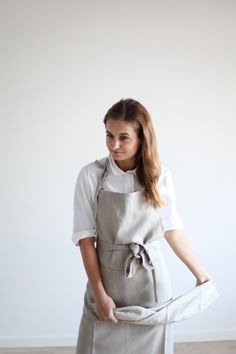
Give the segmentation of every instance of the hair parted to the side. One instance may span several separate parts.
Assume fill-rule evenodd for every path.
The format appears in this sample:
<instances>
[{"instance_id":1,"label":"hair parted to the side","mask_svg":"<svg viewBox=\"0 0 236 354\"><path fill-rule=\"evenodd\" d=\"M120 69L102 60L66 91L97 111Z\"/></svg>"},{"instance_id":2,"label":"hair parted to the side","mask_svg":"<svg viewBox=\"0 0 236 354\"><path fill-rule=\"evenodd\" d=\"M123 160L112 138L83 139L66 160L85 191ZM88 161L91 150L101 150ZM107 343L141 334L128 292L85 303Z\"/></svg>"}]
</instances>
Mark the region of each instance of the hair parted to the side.
<instances>
[{"instance_id":1,"label":"hair parted to the side","mask_svg":"<svg viewBox=\"0 0 236 354\"><path fill-rule=\"evenodd\" d=\"M108 110L104 117L103 122L106 125L107 120L111 119L127 121L133 125L138 137L140 137L142 142L141 147L139 151L138 162L136 173L140 183L144 188L144 190L147 201L155 207L161 207L166 204L159 194L157 183L159 179L161 171L160 157L158 152L157 141L154 129L150 115L146 108L139 102L130 98L126 99L122 99L117 102L111 107Z\"/></svg>"}]
</instances>

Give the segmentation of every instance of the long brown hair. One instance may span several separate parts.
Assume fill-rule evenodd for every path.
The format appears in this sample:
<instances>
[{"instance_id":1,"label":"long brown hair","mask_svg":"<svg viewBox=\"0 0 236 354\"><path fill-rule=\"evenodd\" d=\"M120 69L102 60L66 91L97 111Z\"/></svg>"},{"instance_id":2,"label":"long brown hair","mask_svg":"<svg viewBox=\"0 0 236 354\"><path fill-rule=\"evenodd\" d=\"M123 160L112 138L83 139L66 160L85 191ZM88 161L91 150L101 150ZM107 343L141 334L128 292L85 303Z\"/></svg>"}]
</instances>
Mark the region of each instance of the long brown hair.
<instances>
[{"instance_id":1,"label":"long brown hair","mask_svg":"<svg viewBox=\"0 0 236 354\"><path fill-rule=\"evenodd\" d=\"M138 157L138 164L136 169L136 173L139 181L144 190L147 201L155 207L160 207L165 205L165 203L161 197L158 190L157 185L161 171L161 166L159 154L158 152L157 141L155 133L150 114L144 106L139 102L130 98L122 99L109 108L103 119L105 126L108 119L123 120L127 121L133 125L138 136L142 142Z\"/></svg>"}]
</instances>

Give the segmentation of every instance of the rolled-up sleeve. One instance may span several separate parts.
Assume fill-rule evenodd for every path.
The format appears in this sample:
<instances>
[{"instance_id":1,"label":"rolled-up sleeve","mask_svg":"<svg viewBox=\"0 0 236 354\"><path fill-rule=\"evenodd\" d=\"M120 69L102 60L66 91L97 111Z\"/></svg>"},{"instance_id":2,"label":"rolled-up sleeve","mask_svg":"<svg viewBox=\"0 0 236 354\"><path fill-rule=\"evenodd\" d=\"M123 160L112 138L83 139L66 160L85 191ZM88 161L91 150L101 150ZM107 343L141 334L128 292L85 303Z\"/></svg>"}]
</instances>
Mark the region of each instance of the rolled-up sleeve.
<instances>
[{"instance_id":1,"label":"rolled-up sleeve","mask_svg":"<svg viewBox=\"0 0 236 354\"><path fill-rule=\"evenodd\" d=\"M164 171L161 177L161 179L159 187L159 191L166 204L165 206L160 208L160 220L163 234L168 230L180 230L184 229L184 225L182 220L177 210L176 205L176 198L173 181L172 176L172 175L169 169L165 168L164 167Z\"/></svg>"},{"instance_id":2,"label":"rolled-up sleeve","mask_svg":"<svg viewBox=\"0 0 236 354\"><path fill-rule=\"evenodd\" d=\"M96 232L94 218L94 203L93 192L90 179L87 172L85 168L83 167L78 174L75 185L73 204L73 228L72 239L73 243L77 246L79 245L79 240L86 237L91 236L96 237Z\"/></svg>"}]
</instances>

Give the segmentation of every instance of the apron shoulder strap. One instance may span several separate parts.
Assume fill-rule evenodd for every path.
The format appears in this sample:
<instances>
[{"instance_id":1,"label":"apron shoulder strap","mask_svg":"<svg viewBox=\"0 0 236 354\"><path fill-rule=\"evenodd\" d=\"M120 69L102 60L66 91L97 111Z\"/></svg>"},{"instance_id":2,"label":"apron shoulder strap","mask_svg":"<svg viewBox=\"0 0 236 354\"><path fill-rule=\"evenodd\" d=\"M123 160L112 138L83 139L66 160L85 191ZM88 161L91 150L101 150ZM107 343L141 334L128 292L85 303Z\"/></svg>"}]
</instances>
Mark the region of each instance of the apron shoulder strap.
<instances>
[{"instance_id":1,"label":"apron shoulder strap","mask_svg":"<svg viewBox=\"0 0 236 354\"><path fill-rule=\"evenodd\" d=\"M99 161L100 160L95 160L95 162L100 168L104 168L104 164Z\"/></svg>"},{"instance_id":2,"label":"apron shoulder strap","mask_svg":"<svg viewBox=\"0 0 236 354\"><path fill-rule=\"evenodd\" d=\"M96 165L103 169L107 169L106 168L108 165L109 159L107 156L104 161L104 157L102 160L103 160L101 163L101 160L95 160Z\"/></svg>"},{"instance_id":3,"label":"apron shoulder strap","mask_svg":"<svg viewBox=\"0 0 236 354\"><path fill-rule=\"evenodd\" d=\"M94 202L94 215L95 227L97 236L98 236L96 224L97 205L98 200L98 196L100 191L103 187L104 177L105 179L105 174L109 159L107 157L104 163L100 162L99 160L95 160L95 163L102 169L102 173L100 175L99 174L98 181L95 193Z\"/></svg>"}]
</instances>

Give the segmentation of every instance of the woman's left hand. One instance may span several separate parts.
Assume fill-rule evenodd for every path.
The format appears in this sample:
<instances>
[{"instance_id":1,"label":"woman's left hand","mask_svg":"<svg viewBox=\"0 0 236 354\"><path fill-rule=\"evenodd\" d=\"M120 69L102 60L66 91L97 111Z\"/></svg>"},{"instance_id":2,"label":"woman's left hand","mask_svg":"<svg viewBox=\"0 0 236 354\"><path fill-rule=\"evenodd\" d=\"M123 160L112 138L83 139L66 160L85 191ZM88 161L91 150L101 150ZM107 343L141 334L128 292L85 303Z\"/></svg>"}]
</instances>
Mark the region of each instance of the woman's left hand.
<instances>
[{"instance_id":1,"label":"woman's left hand","mask_svg":"<svg viewBox=\"0 0 236 354\"><path fill-rule=\"evenodd\" d=\"M198 286L208 281L213 279L211 275L208 273L204 273L204 274L198 277L197 276L196 286Z\"/></svg>"}]
</instances>

